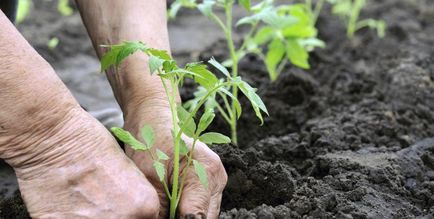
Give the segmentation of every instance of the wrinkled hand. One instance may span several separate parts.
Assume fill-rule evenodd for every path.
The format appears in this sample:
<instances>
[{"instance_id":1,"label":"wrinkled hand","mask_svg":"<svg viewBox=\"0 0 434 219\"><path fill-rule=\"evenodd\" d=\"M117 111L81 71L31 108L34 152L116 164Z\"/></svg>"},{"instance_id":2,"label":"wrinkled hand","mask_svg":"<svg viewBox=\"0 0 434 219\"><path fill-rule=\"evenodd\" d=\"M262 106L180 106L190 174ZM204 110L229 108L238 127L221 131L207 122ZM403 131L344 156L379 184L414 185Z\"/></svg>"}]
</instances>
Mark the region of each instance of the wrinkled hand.
<instances>
[{"instance_id":1,"label":"wrinkled hand","mask_svg":"<svg viewBox=\"0 0 434 219\"><path fill-rule=\"evenodd\" d=\"M206 218L213 219L218 218L222 196L222 192L227 182L227 176L222 163L219 157L203 143L196 143L193 157L204 165L208 176L209 186L206 190L200 182L192 166L190 165L178 209L178 215L183 219L186 215L193 214L197 218ZM155 146L172 158L173 156L173 142L171 132L172 126L170 110L164 94L157 98L148 98L131 105L125 123L125 129L129 131L135 136L140 136L139 131L144 124L151 125L156 135L156 142ZM162 185L152 165L152 161L149 155L145 152L138 152L128 147L126 149L127 155L132 159L143 172L155 187L159 196L161 207L159 217L164 218L168 215L169 204ZM167 168L168 177L171 183L172 168L172 164L169 159L165 164ZM191 146L192 139L184 138L187 145ZM186 159L182 159L180 167L183 168L186 164Z\"/></svg>"},{"instance_id":2,"label":"wrinkled hand","mask_svg":"<svg viewBox=\"0 0 434 219\"><path fill-rule=\"evenodd\" d=\"M55 124L45 124L49 127L62 127L57 130L49 129L45 132L34 132L33 136L22 143L44 142L52 146L39 153L33 155L39 159L32 160L32 165L21 166L20 163L16 163L16 171L21 192L29 212L33 218L145 218L158 218L159 207L158 197L155 189L138 169L131 160L127 158L114 139L106 129L89 115L80 109L72 111L66 119Z\"/></svg>"}]
</instances>

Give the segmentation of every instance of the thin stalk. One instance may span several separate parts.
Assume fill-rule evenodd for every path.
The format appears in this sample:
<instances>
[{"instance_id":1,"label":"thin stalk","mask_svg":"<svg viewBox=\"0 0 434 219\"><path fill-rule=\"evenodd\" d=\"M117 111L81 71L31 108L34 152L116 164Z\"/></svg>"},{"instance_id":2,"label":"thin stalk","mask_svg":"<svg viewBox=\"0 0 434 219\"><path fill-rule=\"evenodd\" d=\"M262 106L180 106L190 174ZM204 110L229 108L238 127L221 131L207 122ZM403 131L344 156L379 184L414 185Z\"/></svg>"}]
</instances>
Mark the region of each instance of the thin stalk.
<instances>
[{"instance_id":1,"label":"thin stalk","mask_svg":"<svg viewBox=\"0 0 434 219\"><path fill-rule=\"evenodd\" d=\"M254 33L255 33L258 26L259 22L255 22L252 26L250 30L244 38L244 39L248 39L251 38ZM241 46L238 50L238 52L242 52L247 46L247 40L244 40L242 45Z\"/></svg>"},{"instance_id":2,"label":"thin stalk","mask_svg":"<svg viewBox=\"0 0 434 219\"><path fill-rule=\"evenodd\" d=\"M230 53L230 57L232 61L233 65L232 66L232 77L237 77L238 75L238 63L239 61L236 52L233 39L232 30L232 8L233 4L234 3L230 2L229 3L225 5L226 23L226 35L228 47ZM231 121L230 125L231 129L231 137L232 141L234 144L238 144L237 135L237 119L235 115L236 109L234 101L232 101L231 111L232 111ZM236 86L232 86L232 93L234 97L238 97L238 87Z\"/></svg>"},{"instance_id":3,"label":"thin stalk","mask_svg":"<svg viewBox=\"0 0 434 219\"><path fill-rule=\"evenodd\" d=\"M172 192L170 198L169 196L170 204L170 219L174 219L176 215L177 204L176 202L178 195L179 165L180 161L179 154L179 139L175 138L174 141L174 148L173 169L173 173ZM172 88L171 94L163 78L160 78L162 82L165 92L168 96L169 100L169 104L170 108L174 132L178 131L177 118L176 103L174 98L176 94L177 87L176 82L175 84L173 80L170 80Z\"/></svg>"},{"instance_id":4,"label":"thin stalk","mask_svg":"<svg viewBox=\"0 0 434 219\"><path fill-rule=\"evenodd\" d=\"M181 193L183 189L185 182L188 171L189 166L190 167L192 160L194 152L195 145L197 141L197 139L196 137L193 141L192 147L188 157L187 160L187 164L184 168L181 178L181 181L179 191L179 196L177 198L177 204L179 204L180 199L182 195L182 193Z\"/></svg>"},{"instance_id":5,"label":"thin stalk","mask_svg":"<svg viewBox=\"0 0 434 219\"><path fill-rule=\"evenodd\" d=\"M223 108L219 105L221 104L219 104L217 102L216 107L222 116L225 120L225 121L229 123L230 122L230 118Z\"/></svg>"},{"instance_id":6,"label":"thin stalk","mask_svg":"<svg viewBox=\"0 0 434 219\"><path fill-rule=\"evenodd\" d=\"M351 38L353 37L356 30L356 27L357 21L359 17L361 8L363 7L364 3L365 0L354 0L356 1L355 4L354 2L351 11L350 19L347 26L347 35L350 39Z\"/></svg>"},{"instance_id":7,"label":"thin stalk","mask_svg":"<svg viewBox=\"0 0 434 219\"><path fill-rule=\"evenodd\" d=\"M317 21L318 18L323 6L324 2L324 0L318 0L315 6L315 8L313 13L313 17L312 21L313 20L312 24L315 25Z\"/></svg>"},{"instance_id":8,"label":"thin stalk","mask_svg":"<svg viewBox=\"0 0 434 219\"><path fill-rule=\"evenodd\" d=\"M203 97L202 98L196 106L190 113L188 117L185 122L184 122L180 128L180 130L184 130L186 128L186 124L188 124L193 117L204 103L206 102L209 96L221 87L230 85L229 81L224 83L220 84L212 89ZM179 131L177 134L175 139L180 139L182 134L182 131Z\"/></svg>"}]
</instances>

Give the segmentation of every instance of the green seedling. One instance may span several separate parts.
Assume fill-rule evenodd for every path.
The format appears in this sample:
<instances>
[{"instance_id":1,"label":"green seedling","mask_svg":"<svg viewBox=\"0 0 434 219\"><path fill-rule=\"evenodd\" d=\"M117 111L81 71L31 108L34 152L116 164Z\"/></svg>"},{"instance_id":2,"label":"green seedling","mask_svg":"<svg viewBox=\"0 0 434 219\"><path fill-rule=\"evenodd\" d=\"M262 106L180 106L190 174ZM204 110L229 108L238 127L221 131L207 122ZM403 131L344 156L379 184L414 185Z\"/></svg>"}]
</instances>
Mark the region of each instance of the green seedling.
<instances>
[{"instance_id":1,"label":"green seedling","mask_svg":"<svg viewBox=\"0 0 434 219\"><path fill-rule=\"evenodd\" d=\"M187 167L192 165L203 186L208 187L207 175L204 166L198 161L193 159L194 148L198 141L208 144L221 144L230 142L230 138L215 132L205 132L215 117L213 108L206 107L217 102L215 98L220 97L227 103L227 98L231 98L235 108L234 117L238 118L241 114L241 107L237 98L227 90L231 87L238 87L249 100L259 119L263 120L261 112L267 113L267 109L260 98L256 93L255 89L245 82L238 76L232 76L225 67L212 58L208 63L223 73L223 79L218 79L215 74L208 70L206 65L202 63L190 63L181 69L166 51L153 49L140 42L125 42L119 45L107 46L111 49L101 58L101 70L105 71L112 66L118 67L126 57L136 52L142 52L149 57L149 69L151 74L159 75L163 87L168 98L172 118L173 150L173 159L161 151L155 148L155 136L152 126L146 125L140 130L141 140L127 131L117 127L110 129L118 138L135 150L148 152L153 161L153 166L163 186L170 203L170 219L175 218L177 209L189 168L180 169L180 161L182 157L187 163ZM201 87L201 93L196 102L190 104L191 111L189 112L181 105L176 103L179 88L182 84L185 78L190 78ZM170 158L173 164L172 180L170 183L166 171L168 169L165 165ZM191 138L193 142L190 149L182 139L186 136ZM204 112L199 119L197 113L201 108Z\"/></svg>"},{"instance_id":2,"label":"green seedling","mask_svg":"<svg viewBox=\"0 0 434 219\"><path fill-rule=\"evenodd\" d=\"M296 66L306 69L310 67L308 62L309 56L309 51L316 47L323 47L324 43L320 40L316 38L317 31L313 23L312 18L304 4L286 5L275 7L273 0L266 0L254 5L250 0L206 0L199 2L196 0L177 0L171 6L169 12L169 16L174 17L177 13L179 9L183 7L197 9L204 15L216 23L225 34L228 49L230 55L230 59L223 62L223 65L231 68L231 77L237 77L239 72L238 68L239 62L242 58L248 54L255 54L263 60L267 68L270 77L272 81L276 80L286 64L291 63ZM208 108L216 108L230 126L232 142L237 143L237 106L240 104L233 100L236 100L238 93L239 86L232 86L227 88L227 92L223 98L224 102L221 104L212 100L208 105ZM243 35L243 43L237 48L233 39L233 28L236 26L247 26L250 30ZM238 2L246 11L249 15L235 22L233 19L233 7ZM203 95L203 88L200 88L195 94L195 98L187 103L187 107L190 111ZM226 13L223 20L214 12L218 9L222 9ZM228 101L229 92L231 93L232 101Z\"/></svg>"},{"instance_id":3,"label":"green seedling","mask_svg":"<svg viewBox=\"0 0 434 219\"><path fill-rule=\"evenodd\" d=\"M377 35L381 38L385 36L385 32L386 26L385 22L383 20L367 19L359 20L360 13L363 8L366 4L366 0L328 0L329 3L333 5L332 9L332 13L339 16L343 19L347 26L347 37L352 38L357 31L366 27L377 30Z\"/></svg>"}]
</instances>

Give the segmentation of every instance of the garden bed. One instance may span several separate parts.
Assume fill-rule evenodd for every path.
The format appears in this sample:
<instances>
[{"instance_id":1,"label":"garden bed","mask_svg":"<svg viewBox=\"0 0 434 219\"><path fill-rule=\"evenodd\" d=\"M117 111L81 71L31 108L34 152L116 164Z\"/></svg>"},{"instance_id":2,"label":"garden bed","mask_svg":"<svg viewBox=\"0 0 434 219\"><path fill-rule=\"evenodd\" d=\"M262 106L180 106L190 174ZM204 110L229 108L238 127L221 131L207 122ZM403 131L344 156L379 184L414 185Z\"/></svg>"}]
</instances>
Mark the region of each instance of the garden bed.
<instances>
[{"instance_id":1,"label":"garden bed","mask_svg":"<svg viewBox=\"0 0 434 219\"><path fill-rule=\"evenodd\" d=\"M308 216L312 218L397 218L434 217L434 138L434 91L434 6L430 1L394 0L371 0L365 11L367 16L383 18L389 27L385 39L379 39L371 30L360 31L353 40L347 40L342 22L324 12L319 19L320 38L327 42L327 48L313 52L311 60L312 69L307 71L289 66L280 76L276 82L271 83L262 63L253 56L248 56L241 62L240 71L243 78L255 87L269 109L270 114L262 127L247 106L239 124L240 146L227 145L212 147L222 159L229 176L229 180L223 198L221 218L299 218ZM26 218L18 194L13 198L0 201L0 218ZM227 56L225 44L219 40L199 54L200 59L205 60L213 56L218 60L224 60ZM227 133L224 122L219 120L214 129ZM183 91L183 99L191 98L191 90Z\"/></svg>"}]
</instances>

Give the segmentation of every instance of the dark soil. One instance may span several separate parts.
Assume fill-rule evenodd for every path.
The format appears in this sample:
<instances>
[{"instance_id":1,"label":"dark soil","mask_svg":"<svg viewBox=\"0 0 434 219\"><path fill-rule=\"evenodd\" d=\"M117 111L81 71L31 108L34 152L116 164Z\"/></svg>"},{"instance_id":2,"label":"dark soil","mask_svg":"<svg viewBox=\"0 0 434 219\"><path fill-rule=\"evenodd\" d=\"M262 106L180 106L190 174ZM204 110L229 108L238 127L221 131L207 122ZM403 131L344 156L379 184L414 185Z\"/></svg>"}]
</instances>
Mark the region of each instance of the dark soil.
<instances>
[{"instance_id":1,"label":"dark soil","mask_svg":"<svg viewBox=\"0 0 434 219\"><path fill-rule=\"evenodd\" d=\"M384 19L388 25L387 37L380 39L370 30L361 30L353 40L347 40L342 22L326 13L322 14L319 21L320 38L327 42L327 49L312 52L311 62L312 70L306 71L289 66L276 82L270 82L263 64L252 55L244 59L240 67L243 78L255 86L268 107L270 114L262 128L247 106L239 123L240 146L226 145L213 148L221 157L229 176L228 184L224 193L221 218L407 218L434 218L434 68L434 4L429 0L371 0L363 15ZM10 216L12 211L22 215L19 199L11 198L0 203L0 218L21 218L17 216ZM219 42L200 54L202 61L212 56L222 61L227 55L224 43ZM227 132L225 124L220 121L214 129ZM184 92L184 98L191 96L191 92Z\"/></svg>"}]
</instances>

